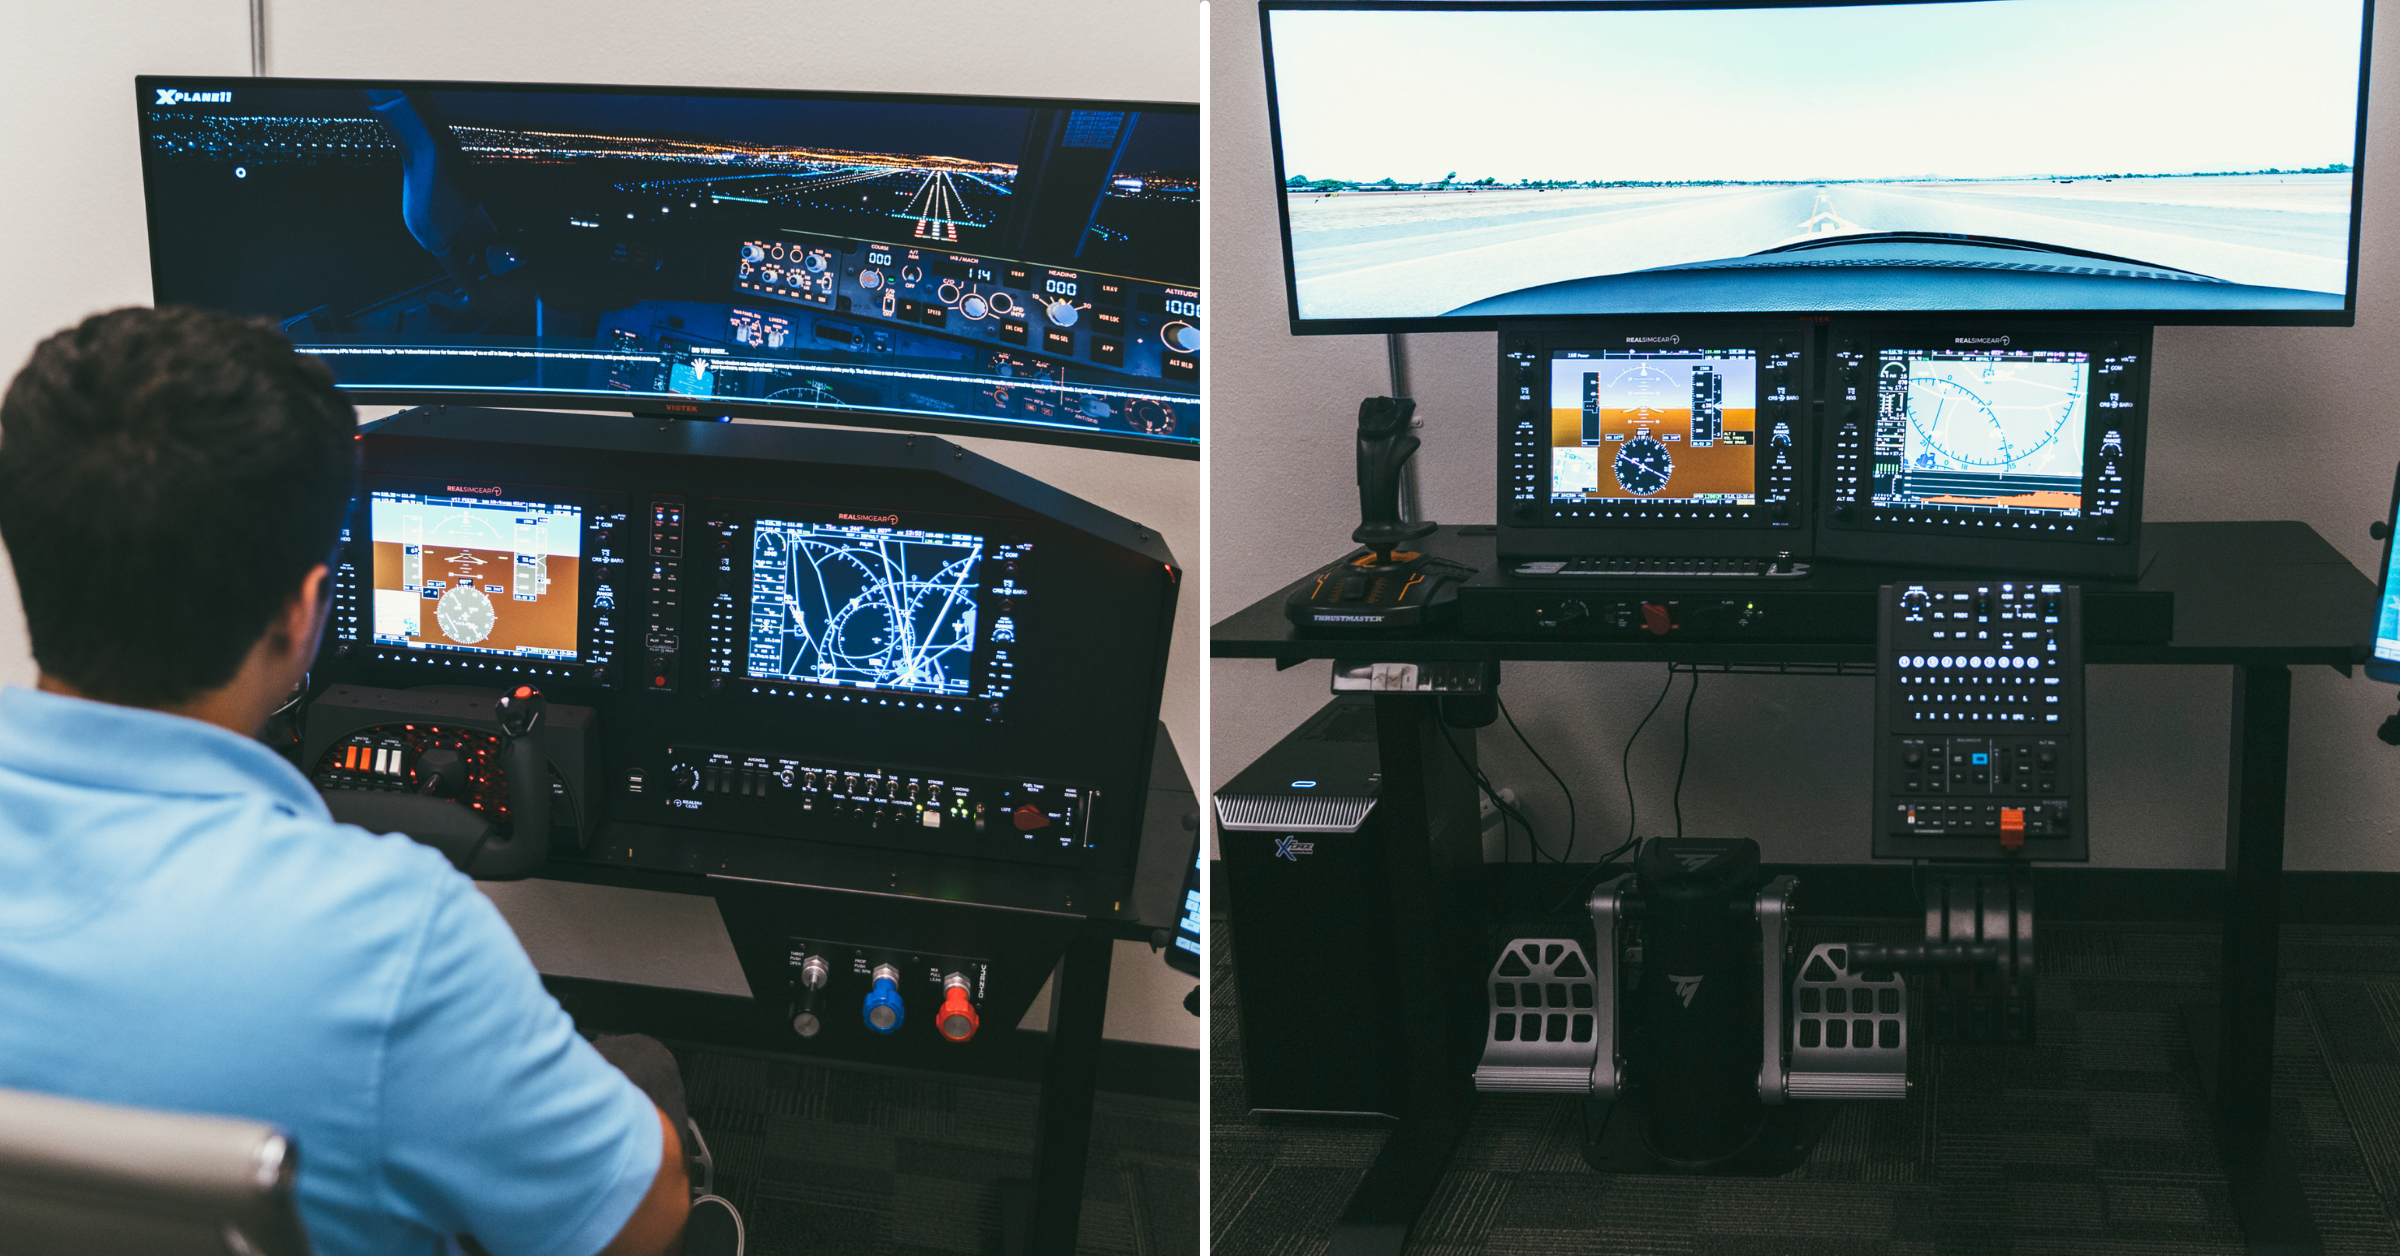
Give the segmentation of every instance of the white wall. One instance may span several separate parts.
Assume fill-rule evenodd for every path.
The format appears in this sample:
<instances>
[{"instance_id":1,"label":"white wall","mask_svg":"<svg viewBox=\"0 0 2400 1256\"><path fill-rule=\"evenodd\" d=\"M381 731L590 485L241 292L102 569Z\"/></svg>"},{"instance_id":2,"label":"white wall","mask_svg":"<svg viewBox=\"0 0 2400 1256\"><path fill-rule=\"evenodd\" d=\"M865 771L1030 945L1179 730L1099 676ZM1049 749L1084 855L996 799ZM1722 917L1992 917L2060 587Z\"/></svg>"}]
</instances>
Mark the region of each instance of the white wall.
<instances>
[{"instance_id":1,"label":"white wall","mask_svg":"<svg viewBox=\"0 0 2400 1256\"><path fill-rule=\"evenodd\" d=\"M287 76L359 76L1042 94L1197 101L1199 65L1193 0L1059 0L1035 5L926 0L904 6L805 0L632 3L625 0L393 0L268 0L268 72ZM0 109L13 121L0 145L0 237L11 241L0 277L0 370L11 375L39 339L91 312L150 299L131 79L138 73L247 74L250 63L245 0L93 0L73 5L12 4L0 9ZM971 440L976 450L1158 530L1188 569L1200 564L1199 473L1191 462ZM1201 599L1188 587L1179 618L1163 716L1192 770L1198 771ZM0 560L0 683L30 683L34 674L13 587Z\"/></svg>"},{"instance_id":2,"label":"white wall","mask_svg":"<svg viewBox=\"0 0 2400 1256\"><path fill-rule=\"evenodd\" d=\"M827 0L717 0L711 3L541 0L267 0L268 73L287 76L356 76L1049 95L1176 101L1199 100L1200 61L1194 0L1050 0L1036 4L922 0L904 6ZM89 0L78 4L0 5L0 115L11 120L0 156L0 238L10 242L0 275L0 372L11 376L40 339L92 312L151 299L131 80L140 73L241 75L250 72L246 0ZM1193 462L966 439L979 452L1157 530L1189 572L1200 570L1200 472ZM1154 958L1123 956L1115 968L1109 1035L1196 1046L1198 1025L1178 1005L1190 983ZM1200 653L1204 618L1196 580L1185 583L1161 715L1195 778L1201 771ZM35 674L12 580L0 556L0 684L31 684Z\"/></svg>"},{"instance_id":3,"label":"white wall","mask_svg":"<svg viewBox=\"0 0 2400 1256\"><path fill-rule=\"evenodd\" d=\"M2393 125L2400 102L2400 31L2378 31L2358 322L2354 329L2160 329L2155 346L2147 520L2303 519L2367 571L2380 557L2364 526L2382 513L2400 445L2400 362L2391 351L2400 321L2400 177ZM1211 29L1212 621L1266 595L1337 552L1355 521L1350 438L1357 400L1389 390L1381 337L1290 337L1286 328L1255 10L1219 4ZM1871 681L1708 676L1694 706L1684 809L1687 834L1755 837L1770 860L1844 862L1866 859ZM2094 865L2200 868L2222 866L2229 683L2227 669L2093 667L2089 684ZM2393 688L2315 668L2295 673L2287 867L2400 871L2400 753L2373 739L2376 724L2395 708ZM1526 732L1575 789L1587 859L1624 838L1629 820L1618 766L1626 738L1664 679L1659 665L1510 665L1501 690ZM1425 423L1420 465L1426 515L1449 523L1490 522L1494 509L1493 336L1460 332L1409 336L1410 379ZM1212 788L1239 770L1326 698L1325 668L1223 660L1212 665ZM1685 682L1681 681L1632 755L1642 834L1668 832ZM1494 780L1522 794L1555 851L1567 829L1560 794L1500 725L1479 735Z\"/></svg>"}]
</instances>

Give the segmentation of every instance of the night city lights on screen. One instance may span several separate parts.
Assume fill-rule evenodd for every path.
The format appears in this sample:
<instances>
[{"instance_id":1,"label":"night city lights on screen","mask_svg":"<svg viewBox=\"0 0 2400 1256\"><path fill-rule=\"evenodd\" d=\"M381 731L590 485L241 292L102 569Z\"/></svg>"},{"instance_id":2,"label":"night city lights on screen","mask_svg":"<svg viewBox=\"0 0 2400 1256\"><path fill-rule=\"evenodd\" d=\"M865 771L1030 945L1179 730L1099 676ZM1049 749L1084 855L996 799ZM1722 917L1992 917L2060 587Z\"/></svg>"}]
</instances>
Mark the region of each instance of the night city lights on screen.
<instances>
[{"instance_id":1,"label":"night city lights on screen","mask_svg":"<svg viewBox=\"0 0 2400 1256\"><path fill-rule=\"evenodd\" d=\"M1198 119L1193 106L448 84L141 78L139 99L155 299L272 319L365 401L495 401L712 417L734 414L1021 437L1196 457L1200 337Z\"/></svg>"},{"instance_id":2,"label":"night city lights on screen","mask_svg":"<svg viewBox=\"0 0 2400 1256\"><path fill-rule=\"evenodd\" d=\"M1270 8L1265 21L1294 313L1303 330L1356 330L1374 320L1674 312L2141 310L2180 320L2346 321L2351 299L2363 14L2361 0L1991 0L1974 3L1691 9Z\"/></svg>"}]
</instances>

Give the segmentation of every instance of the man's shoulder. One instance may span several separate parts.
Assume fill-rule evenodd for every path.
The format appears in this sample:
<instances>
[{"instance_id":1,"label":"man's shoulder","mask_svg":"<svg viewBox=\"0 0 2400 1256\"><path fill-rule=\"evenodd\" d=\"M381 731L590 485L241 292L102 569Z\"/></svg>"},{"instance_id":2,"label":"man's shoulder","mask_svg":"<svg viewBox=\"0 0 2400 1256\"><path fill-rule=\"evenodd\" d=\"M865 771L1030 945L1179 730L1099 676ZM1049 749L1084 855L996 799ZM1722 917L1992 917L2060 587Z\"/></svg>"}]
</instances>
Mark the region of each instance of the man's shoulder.
<instances>
[{"instance_id":1,"label":"man's shoulder","mask_svg":"<svg viewBox=\"0 0 2400 1256\"><path fill-rule=\"evenodd\" d=\"M435 904L472 886L440 853L401 834L379 834L301 810L273 798L249 796L228 807L210 807L192 816L196 831L153 875L174 882L187 901L214 901L220 909L244 904L269 919L282 919L300 928L334 928L319 936L319 945L338 949L349 943L387 945L420 928Z\"/></svg>"}]
</instances>

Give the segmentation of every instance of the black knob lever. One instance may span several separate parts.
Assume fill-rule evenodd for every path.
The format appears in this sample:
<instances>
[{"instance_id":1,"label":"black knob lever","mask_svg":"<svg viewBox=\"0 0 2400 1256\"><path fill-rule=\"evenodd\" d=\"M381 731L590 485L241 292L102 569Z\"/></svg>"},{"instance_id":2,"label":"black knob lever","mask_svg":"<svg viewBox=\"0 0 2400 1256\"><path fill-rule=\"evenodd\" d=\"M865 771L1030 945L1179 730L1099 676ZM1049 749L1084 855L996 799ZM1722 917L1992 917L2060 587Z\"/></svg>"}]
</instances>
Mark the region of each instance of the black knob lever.
<instances>
[{"instance_id":1,"label":"black knob lever","mask_svg":"<svg viewBox=\"0 0 2400 1256\"><path fill-rule=\"evenodd\" d=\"M1373 549L1377 566L1389 565L1393 549L1402 542L1435 531L1434 522L1405 522L1400 519L1399 498L1401 470L1422 444L1410 428L1415 403L1413 399L1376 397L1361 401L1357 429L1357 480L1360 497L1361 525L1353 532L1353 541Z\"/></svg>"},{"instance_id":2,"label":"black knob lever","mask_svg":"<svg viewBox=\"0 0 2400 1256\"><path fill-rule=\"evenodd\" d=\"M522 879L539 869L546 858L550 837L551 796L548 758L543 751L541 734L546 719L546 698L530 685L521 685L501 695L494 703L494 714L503 731L502 759L507 779L511 830L508 837L487 836L466 870L480 880Z\"/></svg>"}]
</instances>

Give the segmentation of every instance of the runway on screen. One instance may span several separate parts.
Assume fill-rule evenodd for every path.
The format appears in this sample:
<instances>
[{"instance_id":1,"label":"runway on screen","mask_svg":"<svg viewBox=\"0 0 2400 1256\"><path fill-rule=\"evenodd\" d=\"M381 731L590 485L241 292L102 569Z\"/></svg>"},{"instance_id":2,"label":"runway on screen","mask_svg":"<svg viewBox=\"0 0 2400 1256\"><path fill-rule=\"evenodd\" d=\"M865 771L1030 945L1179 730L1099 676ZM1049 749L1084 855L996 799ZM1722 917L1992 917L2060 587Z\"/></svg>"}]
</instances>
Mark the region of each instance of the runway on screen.
<instances>
[{"instance_id":1,"label":"runway on screen","mask_svg":"<svg viewBox=\"0 0 2400 1256\"><path fill-rule=\"evenodd\" d=\"M1745 255L1795 241L1859 232L1920 231L2004 237L2097 252L2241 283L2340 292L2345 288L2351 181L2349 175L2253 176L2218 177L1588 189L1298 194L1289 203L1302 313L1317 318L1433 316L1486 297L1561 280Z\"/></svg>"}]
</instances>

